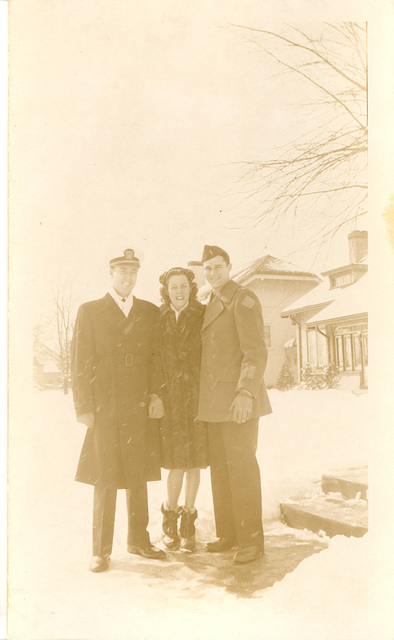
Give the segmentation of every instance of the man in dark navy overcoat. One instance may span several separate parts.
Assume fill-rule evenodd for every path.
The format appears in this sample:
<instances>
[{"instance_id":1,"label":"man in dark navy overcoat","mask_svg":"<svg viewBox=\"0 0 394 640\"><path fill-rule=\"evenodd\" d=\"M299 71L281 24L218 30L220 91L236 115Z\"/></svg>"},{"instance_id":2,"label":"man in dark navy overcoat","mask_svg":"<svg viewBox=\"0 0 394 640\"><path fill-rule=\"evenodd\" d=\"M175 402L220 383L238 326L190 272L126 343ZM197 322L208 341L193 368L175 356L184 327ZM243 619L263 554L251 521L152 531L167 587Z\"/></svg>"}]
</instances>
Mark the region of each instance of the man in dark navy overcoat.
<instances>
[{"instance_id":1,"label":"man in dark navy overcoat","mask_svg":"<svg viewBox=\"0 0 394 640\"><path fill-rule=\"evenodd\" d=\"M208 423L209 458L217 539L207 545L207 551L220 552L238 545L239 549L234 556L234 563L246 563L255 560L263 553L264 540L263 535L260 473L256 455L259 417L272 412L263 378L267 359L267 350L264 340L264 329L261 305L254 293L230 279L231 264L228 254L220 247L205 245L202 260L206 279L213 289L206 311L202 328L202 357L198 419Z\"/></svg>"},{"instance_id":2,"label":"man in dark navy overcoat","mask_svg":"<svg viewBox=\"0 0 394 640\"><path fill-rule=\"evenodd\" d=\"M160 480L159 444L157 422L148 418L160 418L162 414L161 400L152 393L155 332L159 313L158 308L149 302L135 298L132 293L140 264L132 249L127 249L123 255L110 261L111 287L103 298L85 303L79 308L72 343L72 387L77 420L86 426L87 430L77 470L76 480L94 485L93 532L93 554L89 568L95 572L106 571L112 549L117 489L126 488L128 519L127 548L129 552L155 559L163 557L165 553L151 544L147 529L148 521L147 480Z\"/></svg>"}]
</instances>

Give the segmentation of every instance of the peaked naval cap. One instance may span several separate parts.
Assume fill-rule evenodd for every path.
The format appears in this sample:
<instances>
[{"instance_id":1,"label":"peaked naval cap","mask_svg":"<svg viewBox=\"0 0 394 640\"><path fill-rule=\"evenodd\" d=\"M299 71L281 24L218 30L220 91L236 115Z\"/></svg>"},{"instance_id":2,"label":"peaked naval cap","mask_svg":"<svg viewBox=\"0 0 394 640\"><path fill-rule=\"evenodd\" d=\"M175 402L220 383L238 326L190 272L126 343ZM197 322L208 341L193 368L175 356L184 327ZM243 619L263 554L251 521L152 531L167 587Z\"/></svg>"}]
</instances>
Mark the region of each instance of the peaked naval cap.
<instances>
[{"instance_id":1,"label":"peaked naval cap","mask_svg":"<svg viewBox=\"0 0 394 640\"><path fill-rule=\"evenodd\" d=\"M123 256L111 259L109 263L110 267L114 267L115 266L124 264L129 265L134 265L140 268L140 263L139 259L135 255L134 249L126 249Z\"/></svg>"},{"instance_id":2,"label":"peaked naval cap","mask_svg":"<svg viewBox=\"0 0 394 640\"><path fill-rule=\"evenodd\" d=\"M211 259L218 256L222 256L225 259L228 264L230 263L230 259L228 253L221 248L217 246L213 245L205 245L203 251L201 262Z\"/></svg>"}]
</instances>

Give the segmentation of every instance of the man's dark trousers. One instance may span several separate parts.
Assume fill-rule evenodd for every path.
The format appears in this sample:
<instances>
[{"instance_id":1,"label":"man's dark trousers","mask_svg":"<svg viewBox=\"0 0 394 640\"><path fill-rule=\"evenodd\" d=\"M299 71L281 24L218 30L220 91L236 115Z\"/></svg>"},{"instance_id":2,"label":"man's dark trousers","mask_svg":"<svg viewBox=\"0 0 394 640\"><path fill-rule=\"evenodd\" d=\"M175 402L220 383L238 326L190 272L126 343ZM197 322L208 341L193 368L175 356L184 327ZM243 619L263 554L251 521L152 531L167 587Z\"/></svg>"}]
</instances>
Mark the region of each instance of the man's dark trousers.
<instances>
[{"instance_id":1,"label":"man's dark trousers","mask_svg":"<svg viewBox=\"0 0 394 640\"><path fill-rule=\"evenodd\" d=\"M93 555L103 557L110 555L112 551L117 492L117 489L107 488L100 488L95 485L94 490L93 523ZM130 489L126 489L126 496L128 519L128 532L127 545L135 545L143 547L149 546L150 542L149 535L147 529L149 519L147 493L147 483L143 480Z\"/></svg>"},{"instance_id":2,"label":"man's dark trousers","mask_svg":"<svg viewBox=\"0 0 394 640\"><path fill-rule=\"evenodd\" d=\"M258 430L258 417L241 424L234 422L220 422L208 423L209 451L212 489L217 537L234 539L241 548L264 544L262 517L260 471L256 457Z\"/></svg>"}]
</instances>

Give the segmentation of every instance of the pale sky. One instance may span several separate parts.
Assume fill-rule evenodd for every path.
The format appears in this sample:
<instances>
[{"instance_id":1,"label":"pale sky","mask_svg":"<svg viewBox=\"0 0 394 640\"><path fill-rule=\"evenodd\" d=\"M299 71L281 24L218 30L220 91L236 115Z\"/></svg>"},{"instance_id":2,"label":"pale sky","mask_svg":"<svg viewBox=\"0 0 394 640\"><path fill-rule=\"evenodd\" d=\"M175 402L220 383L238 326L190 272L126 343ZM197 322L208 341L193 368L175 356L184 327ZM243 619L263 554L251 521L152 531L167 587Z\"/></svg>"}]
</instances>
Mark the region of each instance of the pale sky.
<instances>
[{"instance_id":1,"label":"pale sky","mask_svg":"<svg viewBox=\"0 0 394 640\"><path fill-rule=\"evenodd\" d=\"M41 1L15 0L10 5L11 42L10 47L10 187L11 221L10 250L18 259L15 269L29 265L29 291L36 302L50 298L49 283L60 278L73 284L79 300L101 296L107 288L107 261L129 247L144 257L135 294L156 301L159 274L167 268L200 259L204 244L219 244L229 252L235 267L268 253L314 270L323 267L323 257L314 262L314 252L292 253L305 242L305 231L283 227L275 237L268 236L262 226L252 231L243 226L243 216L249 216L252 209L246 185L237 182L242 172L237 162L261 158L261 150L282 144L302 128L304 115L293 107L298 98L291 84L271 80L275 70L259 50L227 27L232 23L262 26L285 15L264 2L158 2L70 0ZM333 245L330 263L347 261L346 231ZM301 19L294 9L285 16ZM318 17L309 11L310 20Z\"/></svg>"}]
</instances>

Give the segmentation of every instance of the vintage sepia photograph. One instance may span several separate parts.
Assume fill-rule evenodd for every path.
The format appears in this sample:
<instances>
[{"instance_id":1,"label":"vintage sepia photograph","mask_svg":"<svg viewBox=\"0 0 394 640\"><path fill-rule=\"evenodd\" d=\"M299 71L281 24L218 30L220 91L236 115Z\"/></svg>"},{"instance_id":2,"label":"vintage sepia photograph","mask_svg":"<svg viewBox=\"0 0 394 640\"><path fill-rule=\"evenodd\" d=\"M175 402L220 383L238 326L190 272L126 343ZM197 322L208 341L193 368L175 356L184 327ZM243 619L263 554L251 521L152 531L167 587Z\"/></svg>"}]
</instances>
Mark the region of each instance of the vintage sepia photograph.
<instances>
[{"instance_id":1,"label":"vintage sepia photograph","mask_svg":"<svg viewBox=\"0 0 394 640\"><path fill-rule=\"evenodd\" d=\"M252 1L8 0L8 407L7 636L11 640L239 640L391 640L394 629L391 607L393 558L390 528L392 425L392 294L394 258L393 112L394 106L394 4L371 2Z\"/></svg>"}]
</instances>

